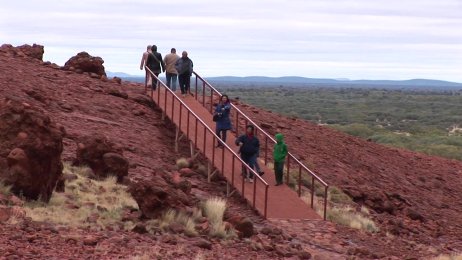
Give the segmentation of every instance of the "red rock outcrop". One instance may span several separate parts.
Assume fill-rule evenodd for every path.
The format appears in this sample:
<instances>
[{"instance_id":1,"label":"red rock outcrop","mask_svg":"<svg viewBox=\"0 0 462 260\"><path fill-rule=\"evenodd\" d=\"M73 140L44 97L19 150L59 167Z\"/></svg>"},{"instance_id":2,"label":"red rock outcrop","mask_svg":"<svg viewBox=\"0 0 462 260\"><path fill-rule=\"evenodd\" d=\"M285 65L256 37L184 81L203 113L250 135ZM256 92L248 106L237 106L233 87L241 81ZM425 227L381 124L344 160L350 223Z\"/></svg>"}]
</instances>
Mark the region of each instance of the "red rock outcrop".
<instances>
[{"instance_id":1,"label":"red rock outcrop","mask_svg":"<svg viewBox=\"0 0 462 260\"><path fill-rule=\"evenodd\" d=\"M86 72L90 73L94 73L102 77L102 76L106 77L105 69L103 65L104 61L101 57L94 57L86 52L80 52L75 56L71 57L64 65L64 70L74 71L79 73Z\"/></svg>"},{"instance_id":2,"label":"red rock outcrop","mask_svg":"<svg viewBox=\"0 0 462 260\"><path fill-rule=\"evenodd\" d=\"M42 61L43 59L44 50L44 46L35 44L31 45L33 46L26 44L21 46L15 47L9 44L4 44L0 47L0 51L10 53L16 56L25 57L25 56Z\"/></svg>"},{"instance_id":3,"label":"red rock outcrop","mask_svg":"<svg viewBox=\"0 0 462 260\"><path fill-rule=\"evenodd\" d=\"M166 210L171 208L178 209L183 209L188 206L190 206L194 203L194 199L184 193L181 189L181 187L176 187L172 184L169 184L161 175L155 175L148 179L141 181L133 182L130 184L129 191L134 198L136 200L141 211L145 217L152 218L158 217Z\"/></svg>"},{"instance_id":4,"label":"red rock outcrop","mask_svg":"<svg viewBox=\"0 0 462 260\"><path fill-rule=\"evenodd\" d=\"M0 178L5 184L12 185L12 190L15 194L20 195L33 200L40 199L48 203L57 181L62 174L62 169L61 154L63 150L63 145L62 141L64 134L64 129L51 122L50 118L37 109L32 108L27 104L9 100L0 101Z\"/></svg>"},{"instance_id":5,"label":"red rock outcrop","mask_svg":"<svg viewBox=\"0 0 462 260\"><path fill-rule=\"evenodd\" d=\"M129 165L129 161L123 155L121 149L116 147L114 143L109 140L104 136L98 135L84 136L78 143L77 148L77 157L74 163L76 165L86 165L90 167L95 175L100 178L104 178L110 175L115 175L118 182L122 182L124 177L128 175Z\"/></svg>"}]
</instances>

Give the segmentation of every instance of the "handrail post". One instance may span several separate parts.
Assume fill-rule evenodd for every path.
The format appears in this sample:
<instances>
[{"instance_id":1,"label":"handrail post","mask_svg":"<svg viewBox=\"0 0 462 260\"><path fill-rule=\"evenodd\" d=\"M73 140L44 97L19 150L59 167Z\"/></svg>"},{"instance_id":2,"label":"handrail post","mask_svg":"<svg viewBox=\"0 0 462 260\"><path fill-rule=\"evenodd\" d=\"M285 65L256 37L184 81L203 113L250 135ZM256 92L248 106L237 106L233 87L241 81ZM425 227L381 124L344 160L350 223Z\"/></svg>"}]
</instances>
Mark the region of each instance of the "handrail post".
<instances>
[{"instance_id":1,"label":"handrail post","mask_svg":"<svg viewBox=\"0 0 462 260\"><path fill-rule=\"evenodd\" d=\"M225 150L223 146L222 148L222 164L221 171L222 175L224 175L224 171L225 157L224 150Z\"/></svg>"},{"instance_id":2,"label":"handrail post","mask_svg":"<svg viewBox=\"0 0 462 260\"><path fill-rule=\"evenodd\" d=\"M174 100L174 96L172 93L172 107L171 105L172 111L172 121L174 121L174 102L175 104Z\"/></svg>"},{"instance_id":3,"label":"handrail post","mask_svg":"<svg viewBox=\"0 0 462 260\"><path fill-rule=\"evenodd\" d=\"M236 135L239 136L239 114L236 110L236 126L235 124L236 131Z\"/></svg>"},{"instance_id":4,"label":"handrail post","mask_svg":"<svg viewBox=\"0 0 462 260\"><path fill-rule=\"evenodd\" d=\"M189 141L190 137L190 133L189 135L190 129L189 131L190 127L189 128L190 124L190 113L191 113L188 109L187 118L187 137Z\"/></svg>"},{"instance_id":5,"label":"handrail post","mask_svg":"<svg viewBox=\"0 0 462 260\"><path fill-rule=\"evenodd\" d=\"M207 141L206 134L207 134L206 131L206 127L207 126L203 125L204 129L203 133L204 135L203 137L204 141L203 150L205 154L206 151L206 139Z\"/></svg>"},{"instance_id":6,"label":"handrail post","mask_svg":"<svg viewBox=\"0 0 462 260\"><path fill-rule=\"evenodd\" d=\"M267 218L267 214L268 200L268 191L269 185L265 185L265 200L264 211L264 215L265 219Z\"/></svg>"},{"instance_id":7,"label":"handrail post","mask_svg":"<svg viewBox=\"0 0 462 260\"><path fill-rule=\"evenodd\" d=\"M264 160L266 166L268 163L268 138L269 137L265 136L265 162Z\"/></svg>"},{"instance_id":8,"label":"handrail post","mask_svg":"<svg viewBox=\"0 0 462 260\"><path fill-rule=\"evenodd\" d=\"M213 143L212 156L212 163L214 166L215 162L215 152L216 148L215 150L216 142L216 138L217 137L213 136L213 141L212 145Z\"/></svg>"},{"instance_id":9,"label":"handrail post","mask_svg":"<svg viewBox=\"0 0 462 260\"><path fill-rule=\"evenodd\" d=\"M324 197L324 220L326 220L327 216L327 202L328 190L328 186L325 186Z\"/></svg>"},{"instance_id":10,"label":"handrail post","mask_svg":"<svg viewBox=\"0 0 462 260\"><path fill-rule=\"evenodd\" d=\"M301 197L301 184L302 182L301 177L302 169L301 165L299 165L299 169L298 180L298 196Z\"/></svg>"},{"instance_id":11,"label":"handrail post","mask_svg":"<svg viewBox=\"0 0 462 260\"><path fill-rule=\"evenodd\" d=\"M258 177L254 176L253 189L253 207L256 208L256 190L257 178ZM252 170L253 172L253 169Z\"/></svg>"},{"instance_id":12,"label":"handrail post","mask_svg":"<svg viewBox=\"0 0 462 260\"><path fill-rule=\"evenodd\" d=\"M167 91L165 91L164 94L164 109L166 115L167 113ZM160 88L156 88L158 89L156 90L160 92Z\"/></svg>"},{"instance_id":13,"label":"handrail post","mask_svg":"<svg viewBox=\"0 0 462 260\"><path fill-rule=\"evenodd\" d=\"M203 82L202 95L202 105L205 106L205 82Z\"/></svg>"},{"instance_id":14,"label":"handrail post","mask_svg":"<svg viewBox=\"0 0 462 260\"><path fill-rule=\"evenodd\" d=\"M183 106L181 102L180 101L179 116L179 128L181 132L182 120L182 108Z\"/></svg>"},{"instance_id":15,"label":"handrail post","mask_svg":"<svg viewBox=\"0 0 462 260\"><path fill-rule=\"evenodd\" d=\"M312 177L311 188L311 207L313 210L314 206L314 198L315 190L314 190L315 188L314 183L315 179L313 175Z\"/></svg>"},{"instance_id":16,"label":"handrail post","mask_svg":"<svg viewBox=\"0 0 462 260\"><path fill-rule=\"evenodd\" d=\"M213 109L213 94L214 92L212 88L211 92L210 107L210 113L212 113Z\"/></svg>"},{"instance_id":17,"label":"handrail post","mask_svg":"<svg viewBox=\"0 0 462 260\"><path fill-rule=\"evenodd\" d=\"M232 155L232 182L231 182L234 187L235 170L235 157L236 156Z\"/></svg>"},{"instance_id":18,"label":"handrail post","mask_svg":"<svg viewBox=\"0 0 462 260\"><path fill-rule=\"evenodd\" d=\"M287 156L287 170L286 181L287 185L289 184L290 176L289 177L290 173L290 160L291 156Z\"/></svg>"},{"instance_id":19,"label":"handrail post","mask_svg":"<svg viewBox=\"0 0 462 260\"><path fill-rule=\"evenodd\" d=\"M195 99L198 100L198 77L196 74L195 87Z\"/></svg>"},{"instance_id":20,"label":"handrail post","mask_svg":"<svg viewBox=\"0 0 462 260\"><path fill-rule=\"evenodd\" d=\"M160 89L159 89L156 87L158 99L157 100L158 105L160 108L160 104L159 106L160 102ZM153 88L151 88L151 91L153 91ZM157 82L156 85L157 87ZM154 84L153 82L152 84Z\"/></svg>"},{"instance_id":21,"label":"handrail post","mask_svg":"<svg viewBox=\"0 0 462 260\"><path fill-rule=\"evenodd\" d=\"M198 118L196 118L195 129L195 147L198 148L197 143L198 128Z\"/></svg>"}]
</instances>

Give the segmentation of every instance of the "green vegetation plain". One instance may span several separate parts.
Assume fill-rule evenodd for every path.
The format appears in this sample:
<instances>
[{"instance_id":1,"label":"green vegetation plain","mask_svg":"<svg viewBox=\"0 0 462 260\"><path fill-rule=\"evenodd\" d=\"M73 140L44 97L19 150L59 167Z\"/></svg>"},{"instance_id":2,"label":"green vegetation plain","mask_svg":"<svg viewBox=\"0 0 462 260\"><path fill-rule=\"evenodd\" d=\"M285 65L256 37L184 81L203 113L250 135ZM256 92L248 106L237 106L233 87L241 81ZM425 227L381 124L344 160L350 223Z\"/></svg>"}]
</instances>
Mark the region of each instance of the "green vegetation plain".
<instances>
[{"instance_id":1,"label":"green vegetation plain","mask_svg":"<svg viewBox=\"0 0 462 260\"><path fill-rule=\"evenodd\" d=\"M453 159L462 160L462 90L444 90L365 88L333 87L289 87L283 86L265 87L258 84L251 84L244 86L235 84L215 83L216 87L233 98L239 97L243 102L289 116L305 119L320 124L326 125L349 134L390 146L400 147L429 154Z\"/></svg>"}]
</instances>

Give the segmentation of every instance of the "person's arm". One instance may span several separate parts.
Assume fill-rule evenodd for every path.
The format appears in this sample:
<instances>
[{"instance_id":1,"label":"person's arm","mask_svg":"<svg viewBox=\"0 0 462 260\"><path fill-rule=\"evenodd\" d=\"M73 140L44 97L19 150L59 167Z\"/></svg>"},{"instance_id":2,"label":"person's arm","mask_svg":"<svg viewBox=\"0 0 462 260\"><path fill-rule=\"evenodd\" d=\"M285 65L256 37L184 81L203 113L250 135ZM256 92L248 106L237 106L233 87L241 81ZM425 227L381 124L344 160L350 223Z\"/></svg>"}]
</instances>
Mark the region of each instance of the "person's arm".
<instances>
[{"instance_id":1,"label":"person's arm","mask_svg":"<svg viewBox=\"0 0 462 260\"><path fill-rule=\"evenodd\" d=\"M162 73L163 72L167 71L166 70L166 68L164 60L163 61L162 56L159 52L160 59L159 60L161 64Z\"/></svg>"},{"instance_id":2,"label":"person's arm","mask_svg":"<svg viewBox=\"0 0 462 260\"><path fill-rule=\"evenodd\" d=\"M193 64L192 60L190 60L189 69L190 73L190 77L192 75L193 71Z\"/></svg>"},{"instance_id":3,"label":"person's arm","mask_svg":"<svg viewBox=\"0 0 462 260\"><path fill-rule=\"evenodd\" d=\"M286 144L283 146L283 152L284 158L287 156L288 152L288 148Z\"/></svg>"},{"instance_id":4,"label":"person's arm","mask_svg":"<svg viewBox=\"0 0 462 260\"><path fill-rule=\"evenodd\" d=\"M243 137L242 135L238 137L235 142L236 145L241 146L243 143L243 139L242 141Z\"/></svg>"}]
</instances>

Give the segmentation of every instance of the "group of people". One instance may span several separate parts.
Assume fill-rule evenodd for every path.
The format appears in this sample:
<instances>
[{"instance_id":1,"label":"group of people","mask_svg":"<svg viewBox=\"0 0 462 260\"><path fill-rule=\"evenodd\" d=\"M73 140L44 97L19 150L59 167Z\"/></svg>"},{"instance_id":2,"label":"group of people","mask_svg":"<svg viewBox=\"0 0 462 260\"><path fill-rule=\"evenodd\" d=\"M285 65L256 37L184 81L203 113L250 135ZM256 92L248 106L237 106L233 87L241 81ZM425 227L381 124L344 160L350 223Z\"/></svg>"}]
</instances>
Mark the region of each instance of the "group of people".
<instances>
[{"instance_id":1,"label":"group of people","mask_svg":"<svg viewBox=\"0 0 462 260\"><path fill-rule=\"evenodd\" d=\"M259 138L255 134L255 129L253 125L248 125L246 128L246 133L240 136L235 140L235 144L239 146L238 152L242 161L261 176L265 173L261 170L258 161L260 146ZM227 135L227 131L232 129L230 116L231 108L231 104L228 95L222 95L219 102L216 107L213 116L216 123L216 134L221 140L217 146L219 148L223 148L225 142L226 144ZM283 176L284 162L288 152L287 146L284 141L281 133L274 135L277 142L274 147L273 153L274 165L274 169L276 180L276 186L283 184ZM242 170L242 174L246 181L253 182L254 177L251 171L247 171L246 167L243 166Z\"/></svg>"},{"instance_id":2,"label":"group of people","mask_svg":"<svg viewBox=\"0 0 462 260\"><path fill-rule=\"evenodd\" d=\"M157 78L161 72L166 72L166 84L172 91L176 91L176 84L178 79L181 92L184 98L190 91L190 78L193 72L193 61L188 57L188 53L185 51L182 52L182 56L176 55L176 48L171 48L171 52L162 59L162 55L157 50L157 45L148 45L146 52L143 53L140 66L140 70L143 70L146 66L157 77L153 77L147 69L146 72L147 84L156 90L157 84Z\"/></svg>"},{"instance_id":3,"label":"group of people","mask_svg":"<svg viewBox=\"0 0 462 260\"><path fill-rule=\"evenodd\" d=\"M172 48L170 53L166 55L162 60L162 55L158 52L156 45L149 45L143 54L140 66L141 71L145 67L149 68L156 77L152 77L150 72L146 70L147 85L156 90L157 84L157 78L160 73L166 72L166 84L172 91L176 91L176 87L177 77L179 82L181 93L184 98L190 91L190 78L193 72L193 62L188 56L187 52L183 51L181 57L176 54L176 49ZM240 136L235 140L235 144L239 147L238 152L242 161L261 176L265 173L261 170L258 161L260 146L259 138L255 134L255 130L253 125L246 126L246 133ZM228 95L223 95L216 107L213 116L216 123L216 133L221 139L216 148L223 148L227 138L227 131L232 129L230 114L232 108ZM274 165L274 169L276 180L276 186L283 184L283 176L284 162L288 152L287 146L284 142L282 133L275 134L276 142L273 152ZM254 175L243 166L242 173L246 181L253 182Z\"/></svg>"}]
</instances>

